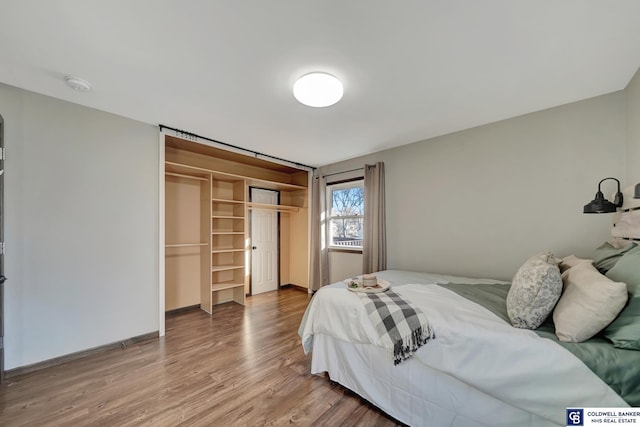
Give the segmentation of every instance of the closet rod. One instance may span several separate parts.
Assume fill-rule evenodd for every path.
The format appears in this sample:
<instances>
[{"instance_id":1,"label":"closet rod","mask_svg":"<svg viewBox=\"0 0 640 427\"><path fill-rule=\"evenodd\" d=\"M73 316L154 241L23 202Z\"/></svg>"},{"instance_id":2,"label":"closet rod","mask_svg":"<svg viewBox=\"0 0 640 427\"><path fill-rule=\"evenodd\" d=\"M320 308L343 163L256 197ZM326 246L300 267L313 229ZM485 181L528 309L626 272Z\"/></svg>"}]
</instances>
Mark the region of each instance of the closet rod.
<instances>
[{"instance_id":1,"label":"closet rod","mask_svg":"<svg viewBox=\"0 0 640 427\"><path fill-rule=\"evenodd\" d=\"M353 169L344 171L331 173L329 174L325 174L324 177L327 177L341 174L358 171L363 170L364 170L364 167L360 167L360 168Z\"/></svg>"},{"instance_id":2,"label":"closet rod","mask_svg":"<svg viewBox=\"0 0 640 427\"><path fill-rule=\"evenodd\" d=\"M160 130L167 129L183 135L198 138L237 150L243 151L251 154L257 158L259 156L275 160L299 167L301 167L314 172L316 168L308 165L273 156L241 147L230 144L220 141L205 137L189 132L160 124L159 126Z\"/></svg>"},{"instance_id":3,"label":"closet rod","mask_svg":"<svg viewBox=\"0 0 640 427\"><path fill-rule=\"evenodd\" d=\"M207 243L185 243L183 244L165 244L165 247L168 248L175 248L188 247L205 246L209 244Z\"/></svg>"}]
</instances>

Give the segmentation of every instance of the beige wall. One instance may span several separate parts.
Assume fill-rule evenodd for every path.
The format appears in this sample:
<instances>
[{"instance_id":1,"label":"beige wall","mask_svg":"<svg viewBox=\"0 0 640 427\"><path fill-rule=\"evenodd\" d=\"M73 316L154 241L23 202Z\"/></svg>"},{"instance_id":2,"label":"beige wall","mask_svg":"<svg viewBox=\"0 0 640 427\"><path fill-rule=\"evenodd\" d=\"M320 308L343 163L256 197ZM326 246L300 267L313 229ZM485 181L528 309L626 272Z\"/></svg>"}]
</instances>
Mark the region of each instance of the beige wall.
<instances>
[{"instance_id":1,"label":"beige wall","mask_svg":"<svg viewBox=\"0 0 640 427\"><path fill-rule=\"evenodd\" d=\"M428 271L478 277L510 279L520 265L532 254L549 250L561 256L573 253L579 256L590 256L595 248L609 236L610 217L606 215L583 215L581 207L593 198L599 179L608 176L625 176L625 93L618 92L542 111L381 152L320 168L321 174L350 169L378 161L385 161L386 177L388 268ZM606 193L614 190L605 186Z\"/></svg>"},{"instance_id":2,"label":"beige wall","mask_svg":"<svg viewBox=\"0 0 640 427\"><path fill-rule=\"evenodd\" d=\"M0 84L0 115L4 116L7 159L5 163L5 189L6 275L9 279L5 289L5 368L10 369L140 335L158 330L158 130L153 126Z\"/></svg>"},{"instance_id":3,"label":"beige wall","mask_svg":"<svg viewBox=\"0 0 640 427\"><path fill-rule=\"evenodd\" d=\"M362 273L362 253L329 252L329 258L330 274L329 279L331 283L343 280L358 275Z\"/></svg>"},{"instance_id":4,"label":"beige wall","mask_svg":"<svg viewBox=\"0 0 640 427\"><path fill-rule=\"evenodd\" d=\"M640 70L638 70L625 91L626 95L626 185L634 185L640 182Z\"/></svg>"}]
</instances>

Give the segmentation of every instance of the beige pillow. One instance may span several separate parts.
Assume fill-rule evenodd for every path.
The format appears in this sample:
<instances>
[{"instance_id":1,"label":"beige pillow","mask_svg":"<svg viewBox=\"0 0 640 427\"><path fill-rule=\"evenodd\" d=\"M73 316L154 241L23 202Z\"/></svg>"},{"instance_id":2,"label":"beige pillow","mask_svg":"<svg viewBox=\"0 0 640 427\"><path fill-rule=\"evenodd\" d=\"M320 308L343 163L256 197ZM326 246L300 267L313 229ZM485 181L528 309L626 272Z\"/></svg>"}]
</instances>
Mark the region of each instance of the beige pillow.
<instances>
[{"instance_id":1,"label":"beige pillow","mask_svg":"<svg viewBox=\"0 0 640 427\"><path fill-rule=\"evenodd\" d=\"M614 282L600 273L592 264L583 262L567 270L562 275L564 290L553 312L553 318L558 339L565 342L581 342L587 340L595 335L612 322L624 307L628 297L626 284L619 282Z\"/></svg>"},{"instance_id":2,"label":"beige pillow","mask_svg":"<svg viewBox=\"0 0 640 427\"><path fill-rule=\"evenodd\" d=\"M579 258L572 254L563 258L560 263L559 266L561 272L564 272L570 268L575 266L580 263L585 262L593 263L593 260Z\"/></svg>"}]
</instances>

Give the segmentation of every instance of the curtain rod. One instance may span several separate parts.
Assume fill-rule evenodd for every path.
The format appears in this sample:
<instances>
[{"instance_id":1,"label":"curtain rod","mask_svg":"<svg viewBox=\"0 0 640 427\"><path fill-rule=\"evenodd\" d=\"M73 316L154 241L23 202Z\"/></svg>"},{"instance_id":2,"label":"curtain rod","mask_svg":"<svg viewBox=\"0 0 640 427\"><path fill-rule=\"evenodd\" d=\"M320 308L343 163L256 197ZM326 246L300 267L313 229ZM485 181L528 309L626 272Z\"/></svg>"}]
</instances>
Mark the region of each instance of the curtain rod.
<instances>
[{"instance_id":1,"label":"curtain rod","mask_svg":"<svg viewBox=\"0 0 640 427\"><path fill-rule=\"evenodd\" d=\"M213 139L182 130L159 124L160 131L167 129L175 132L183 136L199 138L217 144L227 147L246 152L251 154L257 158L259 156L276 160L307 169L315 172L316 168L308 165L273 156L252 150L245 148L237 146Z\"/></svg>"},{"instance_id":2,"label":"curtain rod","mask_svg":"<svg viewBox=\"0 0 640 427\"><path fill-rule=\"evenodd\" d=\"M359 167L361 168L357 168L349 170L327 174L323 175L325 177L341 174L362 170L366 169L363 167Z\"/></svg>"}]
</instances>

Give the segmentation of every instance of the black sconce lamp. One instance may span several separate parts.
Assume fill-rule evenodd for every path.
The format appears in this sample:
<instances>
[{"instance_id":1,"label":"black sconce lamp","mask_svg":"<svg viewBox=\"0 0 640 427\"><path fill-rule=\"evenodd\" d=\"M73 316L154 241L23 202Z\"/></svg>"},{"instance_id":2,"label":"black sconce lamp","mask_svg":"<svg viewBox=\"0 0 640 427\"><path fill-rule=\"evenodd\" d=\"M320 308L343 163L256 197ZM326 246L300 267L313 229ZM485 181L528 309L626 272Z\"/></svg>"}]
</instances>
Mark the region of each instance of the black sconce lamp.
<instances>
[{"instance_id":1,"label":"black sconce lamp","mask_svg":"<svg viewBox=\"0 0 640 427\"><path fill-rule=\"evenodd\" d=\"M640 199L640 183L635 185L635 193L634 198L636 199Z\"/></svg>"},{"instance_id":2,"label":"black sconce lamp","mask_svg":"<svg viewBox=\"0 0 640 427\"><path fill-rule=\"evenodd\" d=\"M598 185L598 190L593 201L584 206L583 213L607 213L616 212L617 208L622 206L623 202L623 195L620 190L620 183L618 179L610 177L601 180ZM613 203L606 199L605 198L600 188L602 183L607 180L615 180L617 183L617 192ZM639 186L636 186L635 193L635 198L639 198Z\"/></svg>"}]
</instances>

